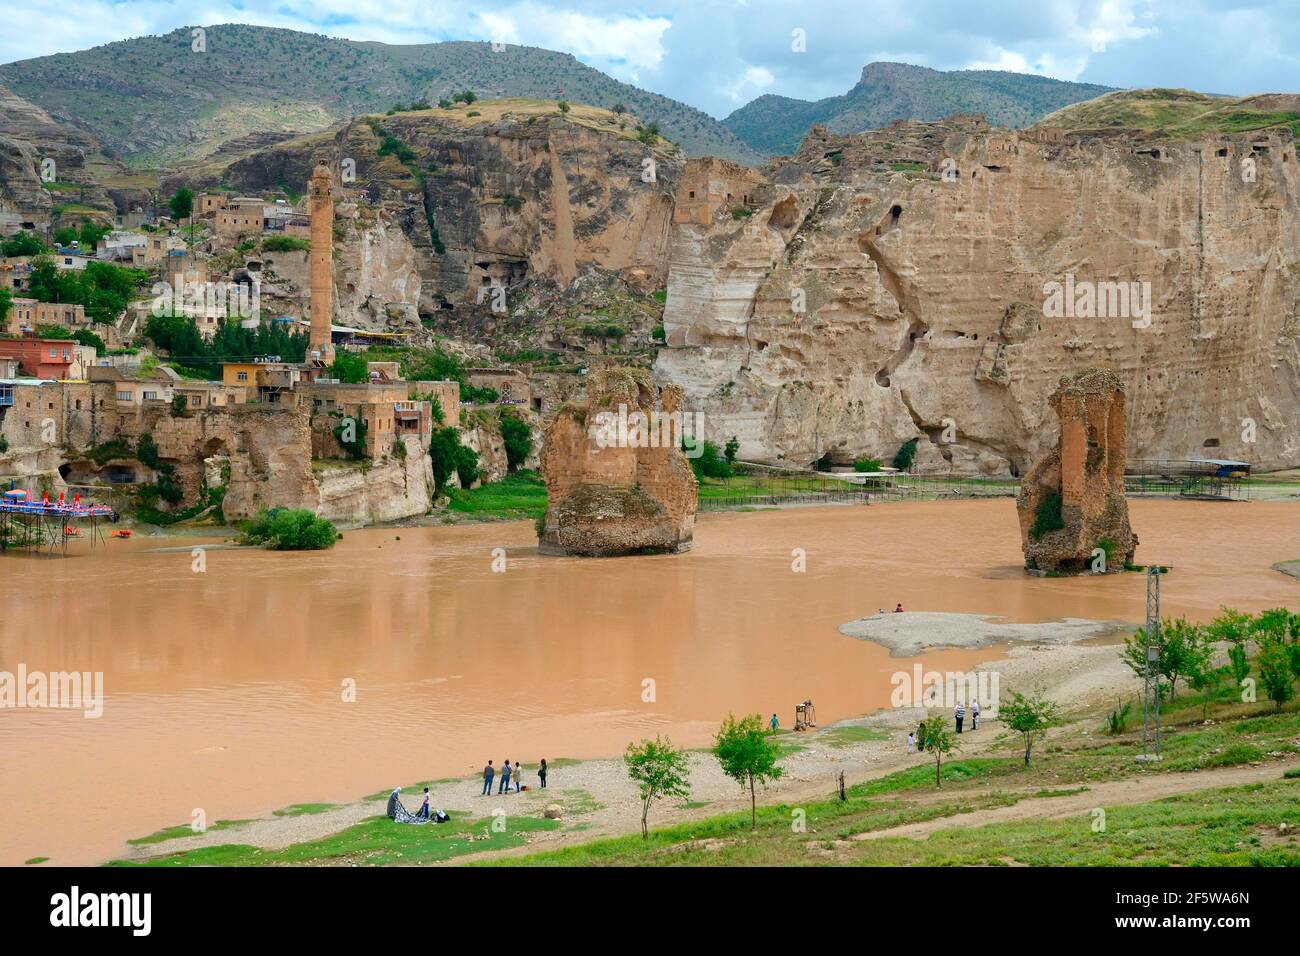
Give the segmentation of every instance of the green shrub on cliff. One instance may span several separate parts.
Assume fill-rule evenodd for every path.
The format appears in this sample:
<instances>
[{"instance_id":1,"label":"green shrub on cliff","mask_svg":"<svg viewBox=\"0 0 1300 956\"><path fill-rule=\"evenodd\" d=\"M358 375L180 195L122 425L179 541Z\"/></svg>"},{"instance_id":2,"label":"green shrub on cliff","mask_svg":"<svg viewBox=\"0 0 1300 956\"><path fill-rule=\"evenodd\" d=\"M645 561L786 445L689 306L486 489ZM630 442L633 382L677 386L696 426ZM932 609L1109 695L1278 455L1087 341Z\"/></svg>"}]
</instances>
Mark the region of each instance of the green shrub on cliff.
<instances>
[{"instance_id":1,"label":"green shrub on cliff","mask_svg":"<svg viewBox=\"0 0 1300 956\"><path fill-rule=\"evenodd\" d=\"M273 508L260 510L244 528L240 543L260 546L273 550L321 550L331 548L340 536L332 523L304 509Z\"/></svg>"},{"instance_id":2,"label":"green shrub on cliff","mask_svg":"<svg viewBox=\"0 0 1300 956\"><path fill-rule=\"evenodd\" d=\"M1044 495L1037 507L1035 514L1035 520L1029 532L1030 540L1037 540L1045 534L1065 528L1062 512L1062 497L1059 492L1053 491Z\"/></svg>"},{"instance_id":3,"label":"green shrub on cliff","mask_svg":"<svg viewBox=\"0 0 1300 956\"><path fill-rule=\"evenodd\" d=\"M912 439L901 446L893 461L893 467L901 471L907 471L911 466L915 458L917 447L917 439Z\"/></svg>"}]
</instances>

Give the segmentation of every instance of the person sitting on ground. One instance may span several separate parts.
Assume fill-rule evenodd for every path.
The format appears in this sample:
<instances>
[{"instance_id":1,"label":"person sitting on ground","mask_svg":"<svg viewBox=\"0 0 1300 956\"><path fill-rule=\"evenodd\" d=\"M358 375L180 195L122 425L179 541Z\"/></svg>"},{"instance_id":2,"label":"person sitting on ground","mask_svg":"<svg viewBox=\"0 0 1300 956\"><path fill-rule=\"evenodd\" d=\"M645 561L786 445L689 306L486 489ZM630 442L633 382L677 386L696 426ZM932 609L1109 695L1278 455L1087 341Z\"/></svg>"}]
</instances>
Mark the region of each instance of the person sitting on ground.
<instances>
[{"instance_id":1,"label":"person sitting on ground","mask_svg":"<svg viewBox=\"0 0 1300 956\"><path fill-rule=\"evenodd\" d=\"M396 823L415 824L423 824L429 822L427 817L422 818L409 812L400 801L400 788L395 788L390 795L387 806L387 814L390 820Z\"/></svg>"},{"instance_id":2,"label":"person sitting on ground","mask_svg":"<svg viewBox=\"0 0 1300 956\"><path fill-rule=\"evenodd\" d=\"M902 613L904 610L902 603L901 602L896 605L895 613Z\"/></svg>"}]
</instances>

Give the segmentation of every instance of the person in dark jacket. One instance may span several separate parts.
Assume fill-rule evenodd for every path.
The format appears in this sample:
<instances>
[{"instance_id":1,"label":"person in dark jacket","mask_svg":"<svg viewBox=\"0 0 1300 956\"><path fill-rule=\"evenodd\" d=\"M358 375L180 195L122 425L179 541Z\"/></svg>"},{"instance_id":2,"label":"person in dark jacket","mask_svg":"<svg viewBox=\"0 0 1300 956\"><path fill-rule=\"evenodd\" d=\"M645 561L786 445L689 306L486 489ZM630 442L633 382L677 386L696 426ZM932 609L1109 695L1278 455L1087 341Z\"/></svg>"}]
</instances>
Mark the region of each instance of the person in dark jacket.
<instances>
[{"instance_id":1,"label":"person in dark jacket","mask_svg":"<svg viewBox=\"0 0 1300 956\"><path fill-rule=\"evenodd\" d=\"M501 778L498 790L498 794L503 794L509 790L511 775L511 768L510 761L507 759L504 763L501 773Z\"/></svg>"},{"instance_id":2,"label":"person in dark jacket","mask_svg":"<svg viewBox=\"0 0 1300 956\"><path fill-rule=\"evenodd\" d=\"M495 769L491 760L489 760L483 771L484 786L482 791L483 795L491 795L492 791L493 782L495 775Z\"/></svg>"},{"instance_id":3,"label":"person in dark jacket","mask_svg":"<svg viewBox=\"0 0 1300 956\"><path fill-rule=\"evenodd\" d=\"M546 759L542 758L538 769L539 787L542 789L546 788L547 784L547 777L548 767Z\"/></svg>"}]
</instances>

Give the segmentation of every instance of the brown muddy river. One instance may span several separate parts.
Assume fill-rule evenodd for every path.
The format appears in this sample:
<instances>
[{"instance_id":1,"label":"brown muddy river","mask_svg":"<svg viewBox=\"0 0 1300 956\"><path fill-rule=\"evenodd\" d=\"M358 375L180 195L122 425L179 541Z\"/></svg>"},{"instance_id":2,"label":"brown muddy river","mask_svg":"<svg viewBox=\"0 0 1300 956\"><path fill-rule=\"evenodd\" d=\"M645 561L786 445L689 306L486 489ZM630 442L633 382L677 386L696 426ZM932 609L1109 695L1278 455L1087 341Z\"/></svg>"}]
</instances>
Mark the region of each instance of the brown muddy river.
<instances>
[{"instance_id":1,"label":"brown muddy river","mask_svg":"<svg viewBox=\"0 0 1300 956\"><path fill-rule=\"evenodd\" d=\"M703 745L726 712L777 712L788 727L794 703L812 697L822 725L886 705L891 672L911 663L837 632L838 625L883 607L997 614L1019 622L1075 617L1139 622L1144 615L1144 579L1136 574L1080 579L1035 579L1023 575L1013 501L1001 500L796 509L701 517L690 554L597 561L538 557L531 523L351 532L330 552L307 554L212 550L204 573L194 573L190 551L158 552L159 540L112 541L95 551L76 543L68 559L0 555L0 671L104 671L105 706L98 720L70 710L0 709L0 865L45 855L58 864L95 863L123 852L125 840L188 821L199 807L209 820L256 817L295 802L346 801L399 784L476 772L486 760L617 755L629 740L664 732L685 745ZM1131 503L1139 559L1176 566L1163 583L1164 612L1204 619L1224 603L1251 609L1300 603L1300 583L1268 569L1272 562L1300 557L1300 503L1205 503L1143 500ZM989 649L926 655L951 670L1000 654ZM791 572L794 548L806 551L807 572ZM492 570L496 547L506 551L505 572ZM642 702L646 680L654 681L654 701ZM355 701L343 700L347 681L355 681Z\"/></svg>"}]
</instances>

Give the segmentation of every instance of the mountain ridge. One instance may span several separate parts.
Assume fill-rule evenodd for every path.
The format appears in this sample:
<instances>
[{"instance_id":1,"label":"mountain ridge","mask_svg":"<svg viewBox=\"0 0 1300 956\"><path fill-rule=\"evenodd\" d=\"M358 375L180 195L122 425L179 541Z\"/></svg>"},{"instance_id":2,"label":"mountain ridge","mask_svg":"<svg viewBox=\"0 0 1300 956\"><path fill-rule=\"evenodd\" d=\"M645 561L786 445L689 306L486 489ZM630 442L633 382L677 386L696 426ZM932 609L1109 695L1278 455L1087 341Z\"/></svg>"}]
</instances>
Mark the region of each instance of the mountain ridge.
<instances>
[{"instance_id":1,"label":"mountain ridge","mask_svg":"<svg viewBox=\"0 0 1300 956\"><path fill-rule=\"evenodd\" d=\"M664 135L680 144L689 155L711 154L742 162L758 162L762 157L711 116L673 99L625 84L563 53L511 44L497 52L486 42L461 41L408 45L348 40L284 29L236 24L203 27L203 51L192 50L192 26L161 35L132 38L73 53L61 53L0 65L0 83L54 116L94 135L108 150L133 165L161 165L212 153L228 141L255 132L314 132L355 115L383 111L399 103L423 100L433 103L465 88L483 98L566 98L609 109L620 103L643 122L658 122Z\"/></svg>"},{"instance_id":2,"label":"mountain ridge","mask_svg":"<svg viewBox=\"0 0 1300 956\"><path fill-rule=\"evenodd\" d=\"M858 82L844 94L812 101L766 93L736 110L721 122L739 138L758 151L773 155L792 153L812 125L826 125L832 132L849 133L884 127L896 119L935 120L959 113L984 113L991 124L1016 128L1026 126L1063 107L1115 91L1115 87L1067 82L1029 74L987 70L942 71L903 63L875 62L864 65Z\"/></svg>"}]
</instances>

